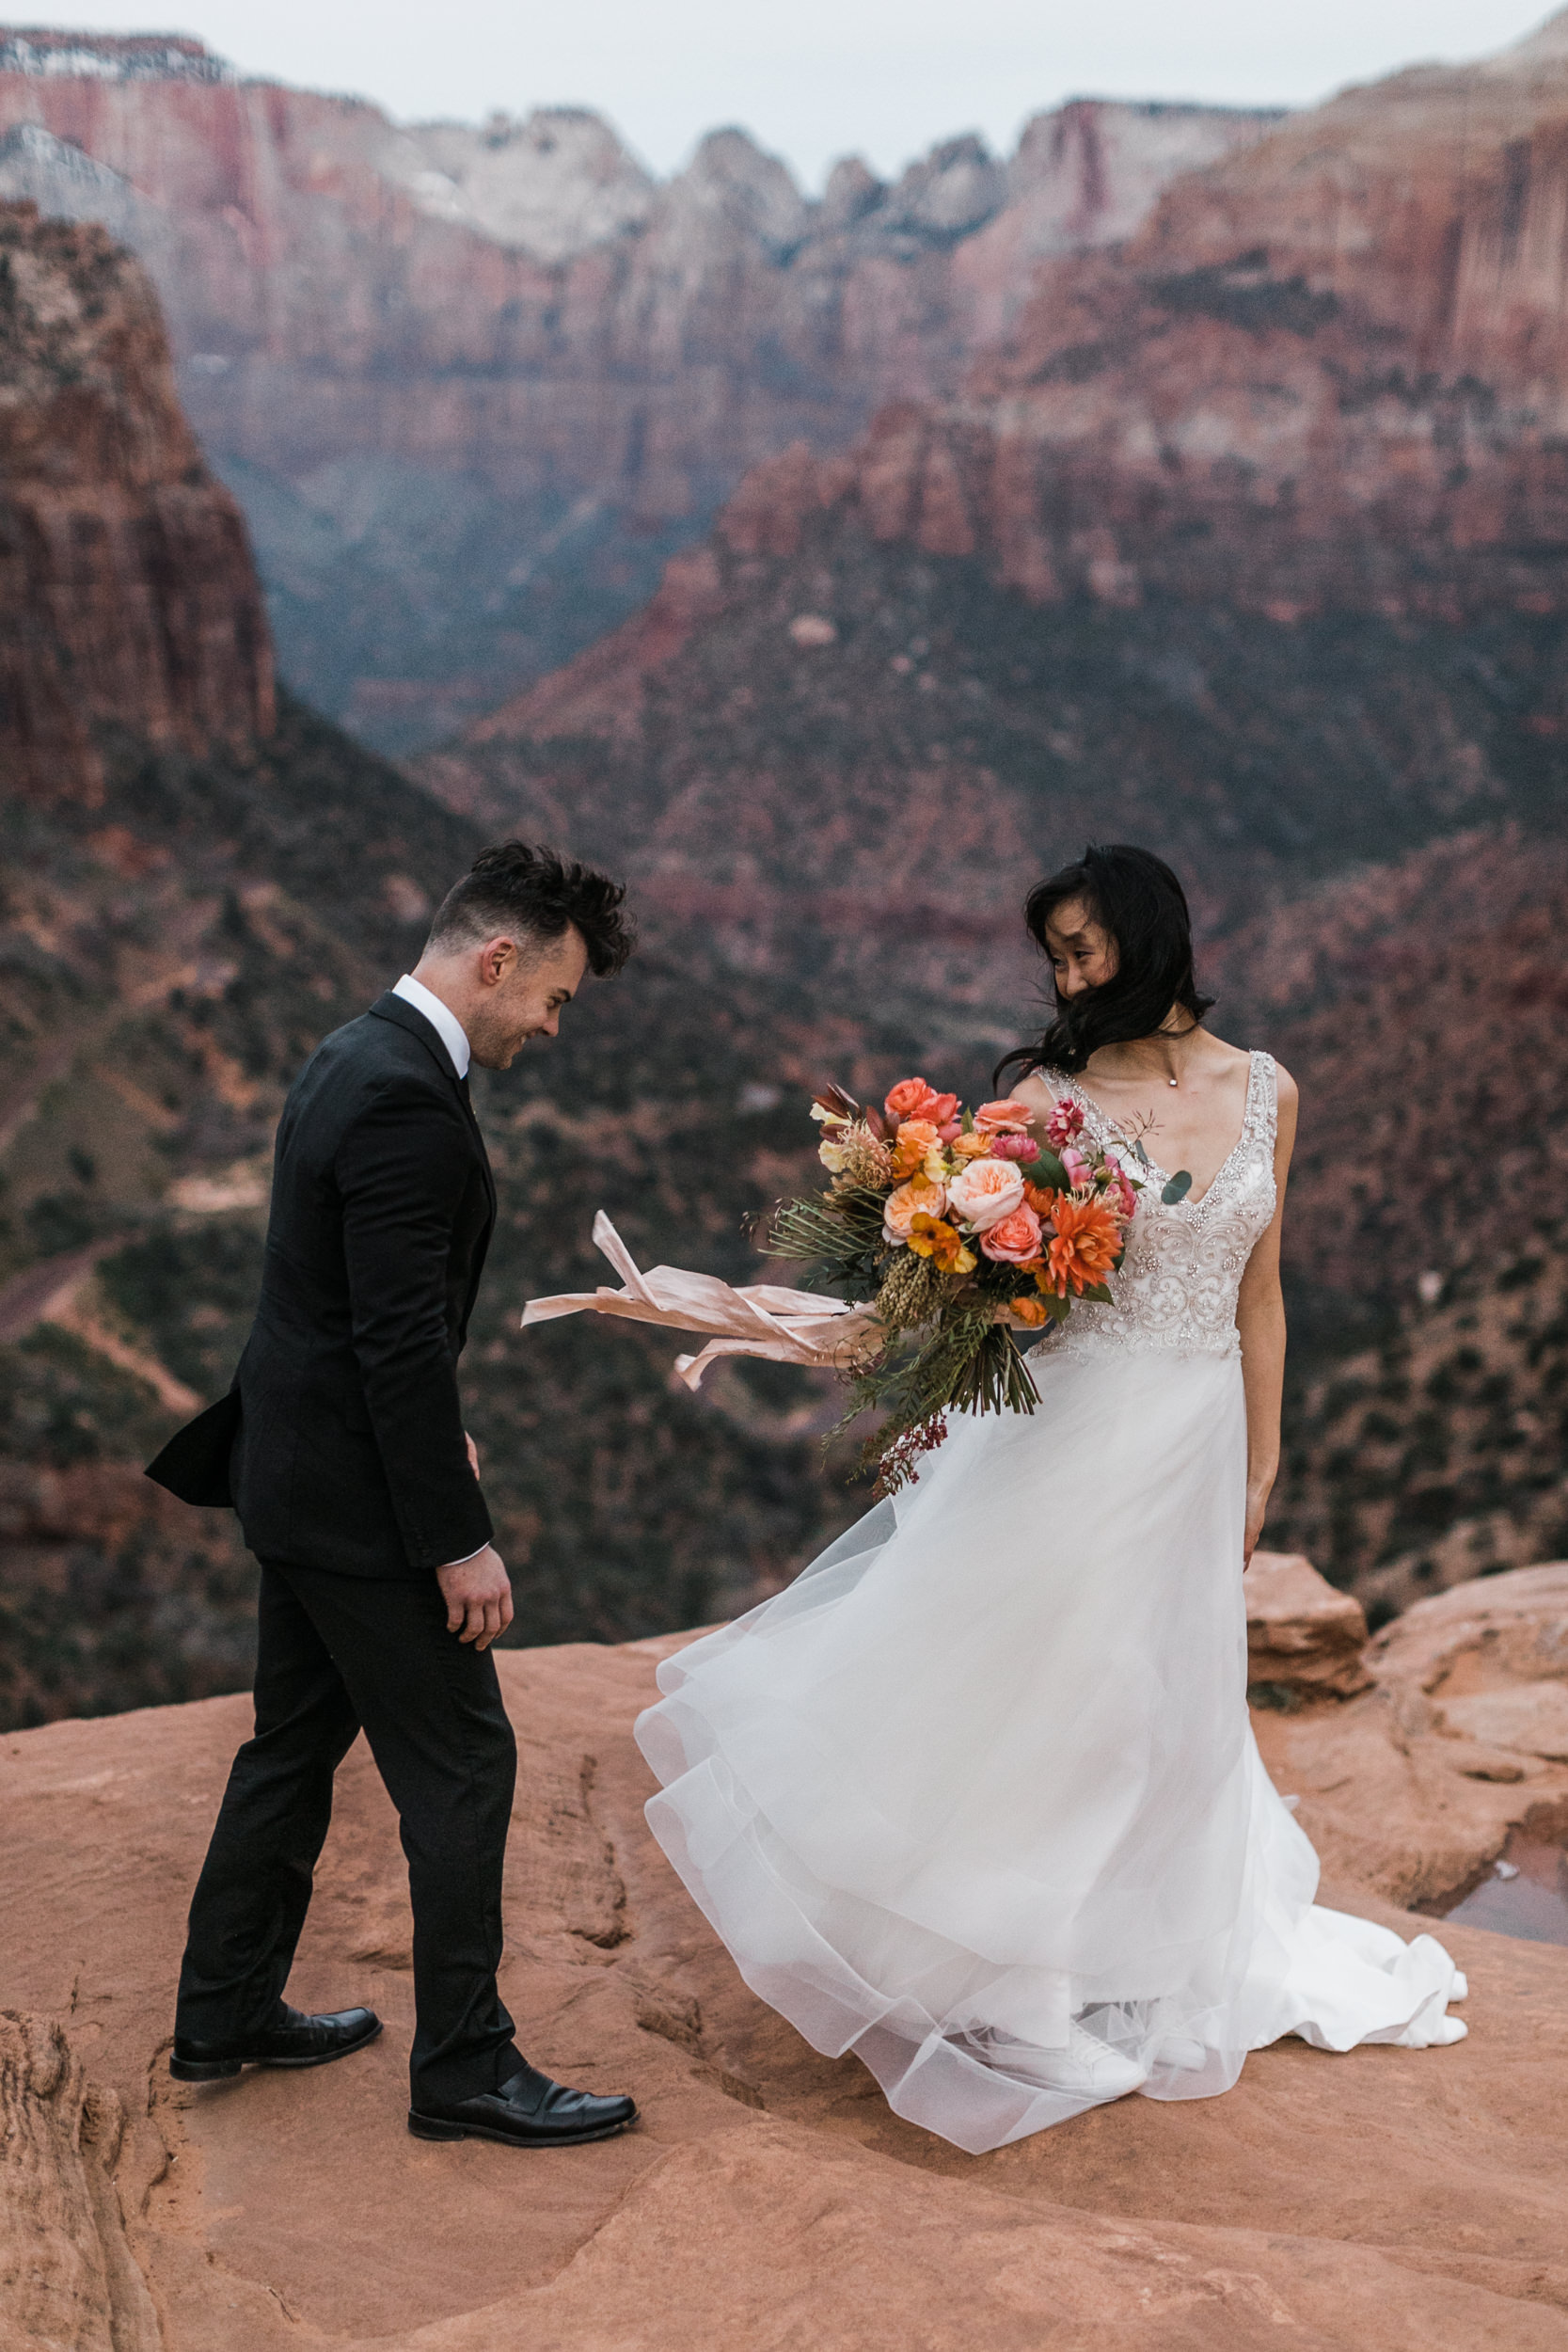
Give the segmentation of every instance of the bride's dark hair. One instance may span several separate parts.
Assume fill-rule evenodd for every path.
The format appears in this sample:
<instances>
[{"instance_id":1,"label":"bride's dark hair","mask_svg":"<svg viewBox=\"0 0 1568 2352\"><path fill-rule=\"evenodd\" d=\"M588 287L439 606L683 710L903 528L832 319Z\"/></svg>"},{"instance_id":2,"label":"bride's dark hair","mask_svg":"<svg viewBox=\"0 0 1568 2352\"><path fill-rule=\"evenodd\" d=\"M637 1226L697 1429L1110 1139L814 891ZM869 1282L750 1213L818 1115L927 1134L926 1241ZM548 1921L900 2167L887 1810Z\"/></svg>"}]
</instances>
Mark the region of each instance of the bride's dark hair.
<instances>
[{"instance_id":1,"label":"bride's dark hair","mask_svg":"<svg viewBox=\"0 0 1568 2352\"><path fill-rule=\"evenodd\" d=\"M1199 1022L1216 1001L1196 989L1189 907L1181 884L1172 868L1155 854L1132 845L1090 845L1081 858L1035 885L1024 904L1025 924L1043 955L1047 950L1046 926L1059 907L1077 899L1116 943L1118 968L1112 978L1068 1000L1056 995L1054 1016L1037 1041L1016 1049L998 1063L992 1083L1001 1088L1004 1072L1049 1067L1078 1075L1100 1046L1148 1037L1162 1028L1176 1006Z\"/></svg>"}]
</instances>

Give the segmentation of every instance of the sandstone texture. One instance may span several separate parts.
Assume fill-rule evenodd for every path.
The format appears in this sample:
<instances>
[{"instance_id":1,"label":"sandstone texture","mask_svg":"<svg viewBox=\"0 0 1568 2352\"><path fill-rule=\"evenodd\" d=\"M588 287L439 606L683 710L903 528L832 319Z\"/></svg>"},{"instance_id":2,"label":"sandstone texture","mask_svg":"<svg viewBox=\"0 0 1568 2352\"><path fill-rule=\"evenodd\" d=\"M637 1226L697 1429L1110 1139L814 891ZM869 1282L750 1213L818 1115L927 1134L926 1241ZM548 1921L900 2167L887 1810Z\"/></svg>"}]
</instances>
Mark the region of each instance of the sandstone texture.
<instances>
[{"instance_id":1,"label":"sandstone texture","mask_svg":"<svg viewBox=\"0 0 1568 2352\"><path fill-rule=\"evenodd\" d=\"M562 2076L637 2091L644 2120L632 2137L546 2160L476 2143L437 2150L404 2136L409 1927L394 1820L361 1746L350 1757L293 1990L313 2004L372 1998L389 2028L373 2049L338 2068L191 2090L166 2077L170 1997L184 1903L247 1703L239 1697L12 1735L0 1745L9 1895L0 1925L0 1966L12 2016L0 2025L5 2143L0 2274L17 2284L10 2344L188 2352L377 2346L419 2352L682 2352L695 2343L870 2349L1141 2345L1161 2352L1250 2352L1262 2342L1384 2352L1552 2352L1568 2342L1560 2118L1568 2083L1568 1952L1468 1929L1444 1930L1471 1980L1470 2040L1451 2051L1321 2054L1291 2042L1255 2056L1229 2097L1168 2107L1132 2098L1017 2148L972 2160L893 2119L855 2061L823 2061L745 1990L647 1836L640 1809L649 1786L628 1729L669 1641L505 1654L499 1662L520 1743L503 1983L526 2048ZM1451 1890L1496 1851L1523 1809L1568 1805L1568 1770L1543 1761L1516 1786L1465 1777L1470 1746L1431 1717L1455 1681L1494 1692L1567 1673L1568 1569L1497 1579L1424 1605L1373 1649L1374 1690L1258 1718L1272 1770L1326 1855L1334 1898L1416 1931L1386 1904Z\"/></svg>"},{"instance_id":2,"label":"sandstone texture","mask_svg":"<svg viewBox=\"0 0 1568 2352\"><path fill-rule=\"evenodd\" d=\"M654 588L663 558L702 530L742 473L800 435L821 450L850 440L887 398L954 391L973 353L1013 323L1042 259L1125 236L1173 176L1261 135L1277 118L1250 111L1085 102L1036 118L1006 162L971 136L946 142L889 185L851 160L809 201L783 165L736 131L715 132L672 182L656 184L595 116L562 108L483 124L399 126L362 103L238 79L193 43L32 33L0 37L0 194L34 198L45 211L104 222L144 258L166 305L192 421L247 506L293 684L388 747L431 740L597 636Z\"/></svg>"},{"instance_id":3,"label":"sandstone texture","mask_svg":"<svg viewBox=\"0 0 1568 2352\"><path fill-rule=\"evenodd\" d=\"M158 745L197 753L217 743L238 746L271 728L273 703L270 640L241 520L230 496L211 475L179 406L156 298L143 271L98 228L40 220L31 205L0 205L0 751L9 789L44 797L98 798L104 775L94 730L109 724Z\"/></svg>"},{"instance_id":4,"label":"sandstone texture","mask_svg":"<svg viewBox=\"0 0 1568 2352\"><path fill-rule=\"evenodd\" d=\"M1365 1614L1358 1599L1329 1585L1305 1556L1258 1550L1246 1570L1248 1660L1249 1683L1265 1686L1270 1694L1307 1692L1348 1696L1368 1687L1370 1678L1361 1660L1368 1635Z\"/></svg>"}]
</instances>

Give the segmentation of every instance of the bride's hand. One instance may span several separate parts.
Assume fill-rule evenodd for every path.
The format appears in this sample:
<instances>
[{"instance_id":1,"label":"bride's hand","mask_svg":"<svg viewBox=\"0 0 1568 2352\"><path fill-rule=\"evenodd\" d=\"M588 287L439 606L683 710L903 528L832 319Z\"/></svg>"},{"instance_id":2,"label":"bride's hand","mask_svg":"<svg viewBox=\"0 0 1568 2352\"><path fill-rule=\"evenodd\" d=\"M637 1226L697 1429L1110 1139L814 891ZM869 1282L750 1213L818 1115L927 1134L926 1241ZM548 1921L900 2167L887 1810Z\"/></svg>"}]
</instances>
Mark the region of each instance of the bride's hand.
<instances>
[{"instance_id":1,"label":"bride's hand","mask_svg":"<svg viewBox=\"0 0 1568 2352\"><path fill-rule=\"evenodd\" d=\"M512 1624L514 1613L510 1582L503 1562L491 1545L471 1559L438 1568L436 1574L447 1607L447 1629L483 1651Z\"/></svg>"},{"instance_id":2,"label":"bride's hand","mask_svg":"<svg viewBox=\"0 0 1568 2352\"><path fill-rule=\"evenodd\" d=\"M1264 1526L1270 1488L1248 1486L1243 1543L1243 1569L1249 1565Z\"/></svg>"}]
</instances>

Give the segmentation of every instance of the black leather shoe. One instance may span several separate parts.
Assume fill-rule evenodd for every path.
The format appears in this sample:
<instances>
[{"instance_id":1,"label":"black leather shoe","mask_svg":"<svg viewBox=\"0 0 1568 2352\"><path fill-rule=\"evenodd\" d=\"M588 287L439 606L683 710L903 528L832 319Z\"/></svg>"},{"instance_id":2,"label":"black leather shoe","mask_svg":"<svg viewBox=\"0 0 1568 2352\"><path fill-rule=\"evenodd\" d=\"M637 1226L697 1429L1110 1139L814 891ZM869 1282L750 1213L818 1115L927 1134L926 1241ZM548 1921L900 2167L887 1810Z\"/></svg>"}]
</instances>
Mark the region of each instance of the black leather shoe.
<instances>
[{"instance_id":1,"label":"black leather shoe","mask_svg":"<svg viewBox=\"0 0 1568 2352\"><path fill-rule=\"evenodd\" d=\"M628 2096L599 2096L562 2086L527 2065L497 2090L450 2104L408 2110L409 2131L421 2138L449 2142L477 2136L526 2147L563 2147L606 2138L626 2129L638 2119L635 2102Z\"/></svg>"},{"instance_id":2,"label":"black leather shoe","mask_svg":"<svg viewBox=\"0 0 1568 2352\"><path fill-rule=\"evenodd\" d=\"M177 2036L169 2060L170 2074L182 2081L202 2082L235 2076L245 2063L297 2068L324 2065L365 2046L381 2032L381 2022L373 2011L362 2006L333 2013L306 2014L284 2005L281 2017L272 2027L243 2041L213 2042Z\"/></svg>"}]
</instances>

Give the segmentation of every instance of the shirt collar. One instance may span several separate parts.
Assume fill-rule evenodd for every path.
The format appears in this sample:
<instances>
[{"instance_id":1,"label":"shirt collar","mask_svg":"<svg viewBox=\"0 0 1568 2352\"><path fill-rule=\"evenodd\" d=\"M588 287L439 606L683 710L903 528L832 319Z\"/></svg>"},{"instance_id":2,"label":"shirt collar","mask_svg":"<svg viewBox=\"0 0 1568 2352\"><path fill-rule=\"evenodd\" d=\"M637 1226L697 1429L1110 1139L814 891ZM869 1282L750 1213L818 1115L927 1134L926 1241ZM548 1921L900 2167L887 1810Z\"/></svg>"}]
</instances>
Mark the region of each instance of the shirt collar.
<instances>
[{"instance_id":1,"label":"shirt collar","mask_svg":"<svg viewBox=\"0 0 1568 2352\"><path fill-rule=\"evenodd\" d=\"M425 1017L436 1030L450 1057L459 1080L467 1079L470 1062L470 1044L465 1029L448 1006L414 977L404 974L396 984L391 993L407 1002Z\"/></svg>"}]
</instances>

